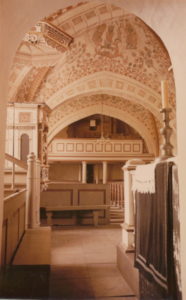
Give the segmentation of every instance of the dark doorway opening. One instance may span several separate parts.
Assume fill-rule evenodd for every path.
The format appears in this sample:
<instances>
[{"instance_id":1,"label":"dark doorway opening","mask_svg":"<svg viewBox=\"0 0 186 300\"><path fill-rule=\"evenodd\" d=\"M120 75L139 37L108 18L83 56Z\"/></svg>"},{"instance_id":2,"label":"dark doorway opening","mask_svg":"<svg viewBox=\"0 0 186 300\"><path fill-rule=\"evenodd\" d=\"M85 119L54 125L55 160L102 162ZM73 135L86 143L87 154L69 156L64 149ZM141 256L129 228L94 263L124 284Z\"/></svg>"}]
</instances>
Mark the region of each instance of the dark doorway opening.
<instances>
[{"instance_id":1,"label":"dark doorway opening","mask_svg":"<svg viewBox=\"0 0 186 300\"><path fill-rule=\"evenodd\" d=\"M92 164L88 164L87 167L87 183L94 183L94 165Z\"/></svg>"}]
</instances>

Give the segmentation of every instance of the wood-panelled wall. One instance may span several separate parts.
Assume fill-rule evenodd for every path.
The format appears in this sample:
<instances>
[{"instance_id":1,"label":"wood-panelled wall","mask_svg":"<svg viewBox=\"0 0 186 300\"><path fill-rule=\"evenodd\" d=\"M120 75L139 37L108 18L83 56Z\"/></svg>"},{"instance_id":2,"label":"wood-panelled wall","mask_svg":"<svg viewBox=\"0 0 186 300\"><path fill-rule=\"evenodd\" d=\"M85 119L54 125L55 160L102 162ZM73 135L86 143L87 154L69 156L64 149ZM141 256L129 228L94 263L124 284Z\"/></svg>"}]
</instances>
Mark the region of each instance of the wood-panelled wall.
<instances>
[{"instance_id":1,"label":"wood-panelled wall","mask_svg":"<svg viewBox=\"0 0 186 300\"><path fill-rule=\"evenodd\" d=\"M10 263L15 253L17 247L24 233L25 229L25 218L26 208L25 210L26 202L26 189L5 198L4 203L3 221L2 248L2 266L4 266Z\"/></svg>"}]
</instances>

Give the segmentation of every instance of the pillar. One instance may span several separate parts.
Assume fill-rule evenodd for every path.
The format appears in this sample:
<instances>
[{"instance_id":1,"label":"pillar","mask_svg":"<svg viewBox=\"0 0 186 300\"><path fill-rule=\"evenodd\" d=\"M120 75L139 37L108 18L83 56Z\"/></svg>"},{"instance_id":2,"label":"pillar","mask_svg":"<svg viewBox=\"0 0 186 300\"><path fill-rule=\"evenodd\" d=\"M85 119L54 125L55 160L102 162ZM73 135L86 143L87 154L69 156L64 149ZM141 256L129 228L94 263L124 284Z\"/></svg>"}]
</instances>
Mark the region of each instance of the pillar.
<instances>
[{"instance_id":1,"label":"pillar","mask_svg":"<svg viewBox=\"0 0 186 300\"><path fill-rule=\"evenodd\" d=\"M95 183L98 184L99 182L99 166L100 165L96 164L94 169L94 173Z\"/></svg>"},{"instance_id":2,"label":"pillar","mask_svg":"<svg viewBox=\"0 0 186 300\"><path fill-rule=\"evenodd\" d=\"M40 169L40 164L37 160L37 164L36 162L36 158L34 153L32 153L28 155L27 165L28 163L27 178L27 185L26 206L26 219L25 221L26 225L26 229L29 228L37 228L39 225L39 220L40 200L40 186L39 182L40 174L39 175Z\"/></svg>"},{"instance_id":3,"label":"pillar","mask_svg":"<svg viewBox=\"0 0 186 300\"><path fill-rule=\"evenodd\" d=\"M132 178L134 175L137 164L138 165L144 164L143 160L139 160L135 159L137 160L132 160L127 162L126 165L123 166L122 171L123 169L124 185L124 224L121 225L122 229L122 243L124 246L126 250L126 252L134 252L134 232L135 228L134 207L135 203L134 202L134 196L132 190Z\"/></svg>"},{"instance_id":4,"label":"pillar","mask_svg":"<svg viewBox=\"0 0 186 300\"><path fill-rule=\"evenodd\" d=\"M79 182L82 182L82 168L81 163L79 166L78 179Z\"/></svg>"},{"instance_id":5,"label":"pillar","mask_svg":"<svg viewBox=\"0 0 186 300\"><path fill-rule=\"evenodd\" d=\"M26 229L31 228L31 227L33 216L32 211L33 213L33 202L35 186L34 178L35 168L35 155L33 152L28 155L27 166L28 164L27 177L27 185L26 204L26 219L25 221L26 225Z\"/></svg>"},{"instance_id":6,"label":"pillar","mask_svg":"<svg viewBox=\"0 0 186 300\"><path fill-rule=\"evenodd\" d=\"M40 160L38 159L36 159L35 166L36 166L35 169L36 174L35 175L35 202L36 200L35 209L35 227L39 227L40 225L40 201L41 185L41 167Z\"/></svg>"},{"instance_id":7,"label":"pillar","mask_svg":"<svg viewBox=\"0 0 186 300\"><path fill-rule=\"evenodd\" d=\"M106 161L103 161L103 184L106 184L107 182L107 171L108 167L107 169L108 166Z\"/></svg>"},{"instance_id":8,"label":"pillar","mask_svg":"<svg viewBox=\"0 0 186 300\"><path fill-rule=\"evenodd\" d=\"M86 183L87 181L87 162L86 161L82 161L82 183Z\"/></svg>"}]
</instances>

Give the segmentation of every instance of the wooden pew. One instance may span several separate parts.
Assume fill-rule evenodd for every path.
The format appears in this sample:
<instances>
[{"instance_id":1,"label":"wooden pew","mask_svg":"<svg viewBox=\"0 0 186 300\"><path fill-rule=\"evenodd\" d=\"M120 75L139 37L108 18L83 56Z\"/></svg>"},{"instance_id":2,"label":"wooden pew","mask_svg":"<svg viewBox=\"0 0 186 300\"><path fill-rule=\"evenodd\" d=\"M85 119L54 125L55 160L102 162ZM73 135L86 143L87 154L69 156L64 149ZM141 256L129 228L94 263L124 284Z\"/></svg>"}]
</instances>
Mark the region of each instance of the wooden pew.
<instances>
[{"instance_id":1,"label":"wooden pew","mask_svg":"<svg viewBox=\"0 0 186 300\"><path fill-rule=\"evenodd\" d=\"M99 212L105 210L105 211L108 216L109 212L109 205L83 205L85 206L79 205L81 206L49 206L45 208L47 217L47 225L51 226L52 224L52 220L53 212L60 211L60 212L65 211L71 211L75 212L82 211L92 211L93 215L93 220L94 226L98 226L99 220Z\"/></svg>"}]
</instances>

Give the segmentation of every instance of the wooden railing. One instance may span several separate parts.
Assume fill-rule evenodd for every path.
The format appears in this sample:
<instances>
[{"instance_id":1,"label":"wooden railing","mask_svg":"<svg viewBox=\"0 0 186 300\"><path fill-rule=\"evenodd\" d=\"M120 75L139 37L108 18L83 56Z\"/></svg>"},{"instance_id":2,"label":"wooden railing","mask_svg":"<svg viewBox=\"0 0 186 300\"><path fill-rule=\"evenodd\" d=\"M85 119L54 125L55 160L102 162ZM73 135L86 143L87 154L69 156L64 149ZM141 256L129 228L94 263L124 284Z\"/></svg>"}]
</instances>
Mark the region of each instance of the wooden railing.
<instances>
[{"instance_id":1,"label":"wooden railing","mask_svg":"<svg viewBox=\"0 0 186 300\"><path fill-rule=\"evenodd\" d=\"M118 207L123 208L124 208L124 185L123 181L118 181L120 182L111 182L109 183L111 195L111 204Z\"/></svg>"},{"instance_id":2,"label":"wooden railing","mask_svg":"<svg viewBox=\"0 0 186 300\"><path fill-rule=\"evenodd\" d=\"M9 161L23 169L27 170L27 163L12 156L12 155L5 153L5 159Z\"/></svg>"},{"instance_id":3,"label":"wooden railing","mask_svg":"<svg viewBox=\"0 0 186 300\"><path fill-rule=\"evenodd\" d=\"M115 160L127 159L133 157L138 157L144 156L143 151L143 141L138 139L139 140L123 140L101 139L54 139L48 148L48 156L49 160L67 160L69 157L71 160L76 159L80 159L81 160L87 158L94 157L99 160L99 159L103 160L103 156L109 160Z\"/></svg>"},{"instance_id":4,"label":"wooden railing","mask_svg":"<svg viewBox=\"0 0 186 300\"><path fill-rule=\"evenodd\" d=\"M4 199L3 224L2 233L2 265L4 266L10 263L20 242L25 230L25 225L26 203L26 189L9 196Z\"/></svg>"},{"instance_id":5,"label":"wooden railing","mask_svg":"<svg viewBox=\"0 0 186 300\"><path fill-rule=\"evenodd\" d=\"M5 160L7 164L8 161L8 165L6 164L5 165L4 180L4 184L5 190L7 187L10 191L10 189L14 192L15 189L25 188L26 184L26 178L27 168L28 170L27 162L20 160L9 154L5 153ZM10 164L10 168L9 166Z\"/></svg>"}]
</instances>

